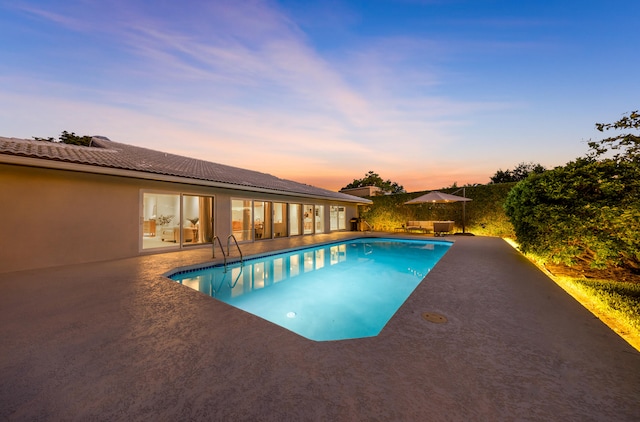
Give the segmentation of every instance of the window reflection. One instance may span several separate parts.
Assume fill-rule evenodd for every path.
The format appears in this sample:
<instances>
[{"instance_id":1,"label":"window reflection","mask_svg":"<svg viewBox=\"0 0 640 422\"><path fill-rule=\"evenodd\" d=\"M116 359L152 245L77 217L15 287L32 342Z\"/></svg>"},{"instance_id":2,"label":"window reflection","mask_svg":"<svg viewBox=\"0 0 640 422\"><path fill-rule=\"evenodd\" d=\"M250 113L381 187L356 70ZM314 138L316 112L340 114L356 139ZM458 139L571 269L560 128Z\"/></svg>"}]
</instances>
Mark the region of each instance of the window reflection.
<instances>
[{"instance_id":1,"label":"window reflection","mask_svg":"<svg viewBox=\"0 0 640 422\"><path fill-rule=\"evenodd\" d=\"M171 277L178 282L222 300L236 298L250 292L263 289L281 282L291 282L301 275L321 270L329 265L335 265L346 261L347 251L347 245L328 246L320 249L293 253L281 258L265 258L261 260L252 260L241 265L228 266L226 273L223 266L203 271L202 275L195 276ZM364 254L363 245L352 251L359 256Z\"/></svg>"},{"instance_id":2,"label":"window reflection","mask_svg":"<svg viewBox=\"0 0 640 422\"><path fill-rule=\"evenodd\" d=\"M305 252L303 255L304 269L304 273L312 271L314 268L314 252L310 251L311 252Z\"/></svg>"},{"instance_id":3,"label":"window reflection","mask_svg":"<svg viewBox=\"0 0 640 422\"><path fill-rule=\"evenodd\" d=\"M329 254L330 252L330 265L334 265L345 261L346 259L346 245L342 244L344 245L339 245L330 247Z\"/></svg>"},{"instance_id":4,"label":"window reflection","mask_svg":"<svg viewBox=\"0 0 640 422\"><path fill-rule=\"evenodd\" d=\"M325 265L325 261L324 263L325 257L325 249L315 250L315 269L320 269L324 267Z\"/></svg>"}]
</instances>

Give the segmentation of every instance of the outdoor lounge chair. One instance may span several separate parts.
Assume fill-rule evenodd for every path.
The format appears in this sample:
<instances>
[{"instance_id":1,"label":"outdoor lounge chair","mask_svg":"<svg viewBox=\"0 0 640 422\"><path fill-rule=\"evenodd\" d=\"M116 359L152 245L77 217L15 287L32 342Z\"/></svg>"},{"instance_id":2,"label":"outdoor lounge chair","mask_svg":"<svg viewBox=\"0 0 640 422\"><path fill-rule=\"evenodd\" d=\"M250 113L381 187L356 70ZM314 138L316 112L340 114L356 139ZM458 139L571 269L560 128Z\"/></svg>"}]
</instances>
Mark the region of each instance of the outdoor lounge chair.
<instances>
[{"instance_id":1,"label":"outdoor lounge chair","mask_svg":"<svg viewBox=\"0 0 640 422\"><path fill-rule=\"evenodd\" d=\"M437 236L443 236L444 233L450 233L453 229L454 221L434 221L433 223L433 227L434 235Z\"/></svg>"}]
</instances>

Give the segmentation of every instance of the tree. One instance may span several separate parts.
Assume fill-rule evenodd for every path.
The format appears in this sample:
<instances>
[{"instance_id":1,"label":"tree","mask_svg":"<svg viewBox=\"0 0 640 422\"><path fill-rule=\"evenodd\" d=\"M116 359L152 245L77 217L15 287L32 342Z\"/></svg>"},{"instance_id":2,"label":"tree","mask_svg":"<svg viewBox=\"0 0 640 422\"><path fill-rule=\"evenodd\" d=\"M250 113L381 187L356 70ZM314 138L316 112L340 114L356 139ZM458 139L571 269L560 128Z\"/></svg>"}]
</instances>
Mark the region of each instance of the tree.
<instances>
[{"instance_id":1,"label":"tree","mask_svg":"<svg viewBox=\"0 0 640 422\"><path fill-rule=\"evenodd\" d=\"M631 133L627 133L597 141L592 141L588 143L591 150L590 157L596 159L611 151L620 151L614 153L613 159L617 161L627 161L640 162L640 136ZM638 110L629 113L629 116L624 116L618 121L612 124L596 123L596 128L601 132L612 129L640 129L640 115Z\"/></svg>"},{"instance_id":2,"label":"tree","mask_svg":"<svg viewBox=\"0 0 640 422\"><path fill-rule=\"evenodd\" d=\"M53 142L65 143L65 144L85 146L90 146L91 144L92 136L79 136L72 132L63 131L61 135L59 136L59 140L55 140L53 137L45 138L33 137L33 139L38 141Z\"/></svg>"},{"instance_id":3,"label":"tree","mask_svg":"<svg viewBox=\"0 0 640 422\"><path fill-rule=\"evenodd\" d=\"M490 183L501 183L518 182L527 178L531 174L540 174L547 170L541 164L527 163L522 162L515 167L514 170L508 170L504 171L499 169L491 179Z\"/></svg>"},{"instance_id":4,"label":"tree","mask_svg":"<svg viewBox=\"0 0 640 422\"><path fill-rule=\"evenodd\" d=\"M342 188L343 189L357 188L362 187L371 186L375 186L379 188L386 193L404 193L405 191L403 187L397 183L390 180L384 181L378 174L373 171L369 171L364 178L360 179L354 179L352 183L349 184Z\"/></svg>"},{"instance_id":5,"label":"tree","mask_svg":"<svg viewBox=\"0 0 640 422\"><path fill-rule=\"evenodd\" d=\"M606 268L621 267L634 272L640 271L640 162L637 135L627 134L588 143L591 149L586 156L549 171L531 176L517 184L510 192L505 203L505 210L513 225L518 241L524 252L532 252L552 261L571 265L582 262L594 268ZM637 129L639 117L636 111L629 117L610 125L596 124L599 129L619 128ZM602 158L610 149L617 152L612 157Z\"/></svg>"}]
</instances>

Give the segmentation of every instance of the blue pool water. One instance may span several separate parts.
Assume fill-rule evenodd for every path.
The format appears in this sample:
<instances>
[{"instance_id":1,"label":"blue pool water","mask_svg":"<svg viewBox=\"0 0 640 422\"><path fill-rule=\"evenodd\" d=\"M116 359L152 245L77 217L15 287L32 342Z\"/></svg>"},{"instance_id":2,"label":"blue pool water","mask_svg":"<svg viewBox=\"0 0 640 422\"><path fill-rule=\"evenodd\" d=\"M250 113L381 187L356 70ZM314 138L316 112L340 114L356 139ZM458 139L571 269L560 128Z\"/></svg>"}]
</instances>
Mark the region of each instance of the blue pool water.
<instances>
[{"instance_id":1,"label":"blue pool water","mask_svg":"<svg viewBox=\"0 0 640 422\"><path fill-rule=\"evenodd\" d=\"M279 325L311 340L324 341L376 336L427 274L451 246L451 242L365 238L273 255L228 265L227 269L221 266L179 273L169 276L173 280Z\"/></svg>"}]
</instances>

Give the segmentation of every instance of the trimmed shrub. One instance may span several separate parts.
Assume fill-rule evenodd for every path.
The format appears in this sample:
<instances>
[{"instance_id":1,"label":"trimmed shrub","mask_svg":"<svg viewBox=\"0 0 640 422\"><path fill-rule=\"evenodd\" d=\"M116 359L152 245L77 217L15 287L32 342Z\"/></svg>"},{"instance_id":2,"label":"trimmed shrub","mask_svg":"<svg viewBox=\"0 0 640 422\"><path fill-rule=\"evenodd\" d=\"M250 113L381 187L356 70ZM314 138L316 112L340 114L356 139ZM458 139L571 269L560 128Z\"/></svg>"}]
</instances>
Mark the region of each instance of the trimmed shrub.
<instances>
[{"instance_id":1,"label":"trimmed shrub","mask_svg":"<svg viewBox=\"0 0 640 422\"><path fill-rule=\"evenodd\" d=\"M505 183L465 187L465 196L473 200L465 203L427 204L403 205L408 201L424 194L429 191L370 197L374 204L361 207L361 216L378 231L393 231L397 228L401 228L408 220L454 220L456 231L462 232L463 206L464 210L466 231L478 235L506 237L514 237L513 227L505 213L503 205L508 193L515 183ZM447 188L439 191L462 196L462 192L456 192L460 188Z\"/></svg>"}]
</instances>

